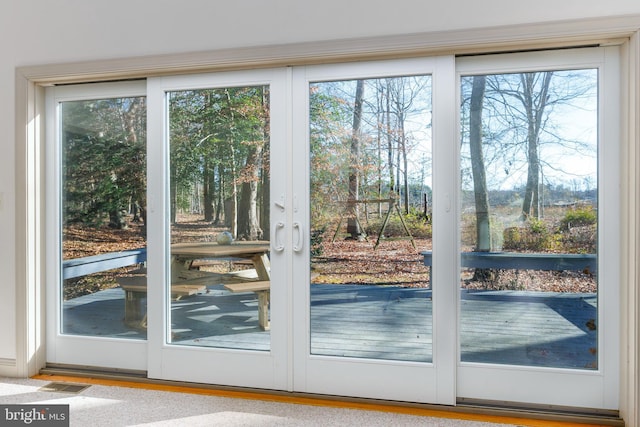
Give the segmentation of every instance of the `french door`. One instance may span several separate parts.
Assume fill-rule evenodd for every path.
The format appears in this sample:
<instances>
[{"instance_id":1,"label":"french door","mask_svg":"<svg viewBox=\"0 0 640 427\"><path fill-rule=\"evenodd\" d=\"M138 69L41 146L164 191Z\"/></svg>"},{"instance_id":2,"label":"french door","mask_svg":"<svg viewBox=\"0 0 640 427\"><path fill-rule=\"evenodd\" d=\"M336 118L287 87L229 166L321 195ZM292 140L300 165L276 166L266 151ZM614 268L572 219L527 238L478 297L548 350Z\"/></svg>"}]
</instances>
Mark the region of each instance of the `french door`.
<instances>
[{"instance_id":1,"label":"french door","mask_svg":"<svg viewBox=\"0 0 640 427\"><path fill-rule=\"evenodd\" d=\"M443 112L455 110L455 100L446 93L455 89L453 57L428 59L301 68L294 70L294 176L309 176L308 180L294 180L293 192L300 201L293 221L306 225L309 248L294 253L293 276L299 280L294 290L294 388L308 392L451 404L455 403L455 337L444 327L455 323L455 293L441 274L454 268L455 246L447 235L455 232L455 216L447 202L456 190L443 172L454 167L453 145L445 143L455 138L453 117ZM427 217L423 218L425 236L413 236L410 229L380 231L387 218L394 228L401 227L404 213L396 208L402 203L397 180L398 160L411 168L410 174L421 177L417 192L422 189L432 202L433 236L429 235ZM419 251L432 249L437 260L448 267L436 269L430 279L427 267L422 267ZM408 263L416 263L419 279L408 279L397 270ZM384 234L401 235L405 240L379 239ZM438 156L449 160L439 163L433 160Z\"/></svg>"},{"instance_id":2,"label":"french door","mask_svg":"<svg viewBox=\"0 0 640 427\"><path fill-rule=\"evenodd\" d=\"M302 392L453 405L463 399L615 409L617 405L618 322L618 248L619 91L616 47L471 58L440 57L148 78L145 86L137 84L56 88L49 94L53 146L47 156L55 175L47 204L54 207L47 229L66 231L49 244L54 299L49 297L48 359L57 363L143 370L152 378ZM128 172L104 161L97 163L114 195L127 193L126 215L132 222L137 208L142 208L145 238L135 242L143 251L128 253L133 261L116 272L112 286L79 298L61 293L75 260L70 243L62 252L63 239L82 240L71 231L86 230L89 199L104 202L108 194L79 191L98 187L98 171L86 171L92 148L134 157L145 140L144 164ZM589 259L591 269L539 265L540 258ZM525 210L527 168L537 167L533 204ZM515 241L531 244L533 233L545 229L546 245L533 249L513 246ZM573 283L565 290L527 287L534 281ZM536 121L527 122L527 106L549 99ZM145 196L136 198L135 175L146 167ZM489 267L469 263L485 252L500 255ZM552 227L539 209L561 212ZM116 228L119 208L101 214ZM538 144L535 152L526 150L532 134ZM547 76L545 93L533 83ZM560 200L562 188L572 190L570 199ZM472 160L484 159L481 175ZM97 264L114 256L105 250ZM560 349L582 348L586 355ZM99 314L90 325L86 313ZM102 331L112 321L119 328ZM512 264L525 258L535 264ZM115 123L112 130L95 124Z\"/></svg>"},{"instance_id":3,"label":"french door","mask_svg":"<svg viewBox=\"0 0 640 427\"><path fill-rule=\"evenodd\" d=\"M164 284L148 291L149 354L148 375L153 378L286 390L290 389L289 350L290 323L288 313L291 277L287 271L291 252L291 199L287 190L289 152L287 106L287 69L276 69L149 79L149 228L158 231L149 236L149 283ZM194 198L205 205L200 213L206 214L217 203L220 218L199 216L194 223ZM238 292L231 286L245 280L248 285L262 283L261 291ZM224 249L223 254L202 253L203 248ZM216 231L201 231L203 226L217 224ZM194 294L180 297L180 291Z\"/></svg>"},{"instance_id":4,"label":"french door","mask_svg":"<svg viewBox=\"0 0 640 427\"><path fill-rule=\"evenodd\" d=\"M312 193L309 188L337 184L331 192L342 193L341 172L327 175L317 160L328 153L321 148L310 151L309 129L328 122L335 129L343 124L339 116L352 109L335 95L349 91L354 79L366 80L367 89L388 79L389 88L411 86L417 106L405 122L414 123L422 156L431 157L433 134L444 138L446 126L435 126L432 116L434 99L433 80L440 73L453 83L453 60L449 58L370 64L354 67L274 70L149 79L149 194L162 194L165 199L149 200L149 228L165 231L149 236L149 283L166 283L166 287L149 288L148 324L164 327L149 330L149 375L153 377L299 391L452 404L455 400L451 381L446 388L438 375L453 376L453 358L442 358L439 371L434 361L446 352L433 349L448 345L451 356L455 346L450 334L438 338L433 325L455 311L452 297L449 310L434 308L433 300L446 297L427 284L408 293L394 283L397 279L367 285L311 283L311 249L316 239L328 239L329 230L315 230L317 217L337 213L345 206L329 194ZM253 181L258 191L256 199L263 226L259 236L245 237L239 223L227 223L231 237L241 240L230 244L240 250L259 238L269 240L269 322L248 320L262 309L258 291L234 294L227 270L218 284L209 281L204 295L171 302L177 276L186 284L207 282L218 266L203 265L196 270L184 267L184 262L200 265L197 254L184 254L184 245L220 247L215 236L197 233L185 237L184 211L177 193L193 190L191 180L187 191L182 187L181 174L193 174L192 170L183 170L185 152L209 157L198 164L206 176L207 160L219 163L210 175L225 177L229 186L216 188L227 192L230 209L235 209L234 190L241 201ZM341 131L325 137L338 143L328 148L330 156L340 155ZM384 307L383 300L398 295L408 304ZM413 262L421 269L418 251L412 248ZM363 242L362 251L373 251L371 242ZM332 106L342 105L342 111L331 111ZM388 200L393 197L385 190L384 197ZM203 371L196 366L213 366ZM431 179L431 167L424 173ZM288 107L283 100L294 99ZM230 176L236 166L237 177ZM451 215L450 227L456 227Z\"/></svg>"}]
</instances>

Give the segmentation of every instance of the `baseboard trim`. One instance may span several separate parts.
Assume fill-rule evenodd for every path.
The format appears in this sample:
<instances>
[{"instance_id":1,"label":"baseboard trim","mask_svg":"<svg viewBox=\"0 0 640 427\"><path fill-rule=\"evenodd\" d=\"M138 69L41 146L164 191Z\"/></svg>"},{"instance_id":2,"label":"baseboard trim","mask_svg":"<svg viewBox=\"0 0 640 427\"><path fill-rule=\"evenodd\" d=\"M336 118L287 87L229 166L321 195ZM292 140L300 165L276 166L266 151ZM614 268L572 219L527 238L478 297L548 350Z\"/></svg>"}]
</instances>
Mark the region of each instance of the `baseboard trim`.
<instances>
[{"instance_id":1,"label":"baseboard trim","mask_svg":"<svg viewBox=\"0 0 640 427\"><path fill-rule=\"evenodd\" d=\"M318 406L337 407L454 419L513 424L530 427L572 427L601 426L624 427L626 423L613 412L598 414L583 414L565 409L561 411L537 408L510 407L478 402L468 403L459 402L457 406L449 406L334 396L272 390L267 390L150 379L144 373L137 371L109 371L91 367L47 366L34 379L115 386L198 394L253 400L259 400Z\"/></svg>"},{"instance_id":2,"label":"baseboard trim","mask_svg":"<svg viewBox=\"0 0 640 427\"><path fill-rule=\"evenodd\" d=\"M17 363L16 359L6 358L0 358L0 376L11 377L17 377Z\"/></svg>"}]
</instances>

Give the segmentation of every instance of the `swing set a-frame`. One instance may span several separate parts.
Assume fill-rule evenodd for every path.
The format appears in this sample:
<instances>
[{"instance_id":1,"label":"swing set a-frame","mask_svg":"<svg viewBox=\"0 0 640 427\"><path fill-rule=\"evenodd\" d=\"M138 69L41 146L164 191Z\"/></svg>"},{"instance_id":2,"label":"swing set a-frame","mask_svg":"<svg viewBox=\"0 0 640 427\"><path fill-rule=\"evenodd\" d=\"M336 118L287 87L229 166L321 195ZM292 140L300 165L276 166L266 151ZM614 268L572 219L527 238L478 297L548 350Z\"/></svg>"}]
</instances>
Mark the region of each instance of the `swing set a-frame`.
<instances>
[{"instance_id":1,"label":"swing set a-frame","mask_svg":"<svg viewBox=\"0 0 640 427\"><path fill-rule=\"evenodd\" d=\"M402 213L395 197L391 197L387 199L349 200L351 201L341 202L345 207L340 216L339 221L333 236L332 242L335 241L339 232L344 219L352 217L354 218L360 230L364 230L357 213L356 204L388 203L388 209L380 229L374 247L374 251L379 246L382 240L410 240L413 248L417 250L414 239L405 221ZM404 229L407 235L404 237L384 238L384 232L389 222L390 217L394 212L397 214ZM364 234L364 238L368 241L366 234Z\"/></svg>"}]
</instances>

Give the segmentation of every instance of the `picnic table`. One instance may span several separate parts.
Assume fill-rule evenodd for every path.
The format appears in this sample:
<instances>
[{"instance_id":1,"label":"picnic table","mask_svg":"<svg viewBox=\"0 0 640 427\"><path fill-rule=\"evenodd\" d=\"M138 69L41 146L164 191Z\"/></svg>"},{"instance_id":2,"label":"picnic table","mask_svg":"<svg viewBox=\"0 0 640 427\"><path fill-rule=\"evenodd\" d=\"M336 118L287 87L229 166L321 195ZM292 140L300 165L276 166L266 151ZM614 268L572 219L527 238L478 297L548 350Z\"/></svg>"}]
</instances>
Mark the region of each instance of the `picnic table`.
<instances>
[{"instance_id":1,"label":"picnic table","mask_svg":"<svg viewBox=\"0 0 640 427\"><path fill-rule=\"evenodd\" d=\"M222 274L214 273L206 274L199 280L207 280L222 283L224 287L232 292L253 292L257 294L258 300L258 323L262 330L269 330L270 275L270 263L268 255L270 247L269 241L239 241L226 245L210 242L188 243L180 243L171 245L172 265L172 284L187 284L191 280L195 280L189 278L194 261L212 259L232 259L251 260L254 269L243 270Z\"/></svg>"},{"instance_id":2,"label":"picnic table","mask_svg":"<svg viewBox=\"0 0 640 427\"><path fill-rule=\"evenodd\" d=\"M193 295L206 289L209 284L221 283L232 292L253 292L257 294L258 300L258 321L260 328L267 331L270 327L269 323L270 281L269 242L263 241L240 241L227 245L223 245L213 242L177 243L171 245L171 297L177 300L185 296ZM146 314L142 306L142 300L147 294L147 281L146 274L136 274L131 276L118 278L119 285L125 292L125 322L132 326L146 327ZM235 272L219 273L196 270L192 269L198 260L226 260L230 261L245 260L251 261L254 268Z\"/></svg>"},{"instance_id":3,"label":"picnic table","mask_svg":"<svg viewBox=\"0 0 640 427\"><path fill-rule=\"evenodd\" d=\"M264 330L269 330L270 274L270 263L268 255L270 248L269 241L238 241L228 245L223 245L211 242L179 243L171 244L171 297L176 300L205 290L208 284L221 283L232 292L255 292L258 298L258 325ZM147 296L147 281L145 264L147 260L146 247L137 249L66 260L63 263L62 276L65 280L112 269L134 265L141 267L116 280L125 292L125 323L136 327L146 327L146 312L141 301ZM197 263L207 260L227 260L232 261L245 260L252 263L253 268L225 273L217 273L192 270Z\"/></svg>"}]
</instances>

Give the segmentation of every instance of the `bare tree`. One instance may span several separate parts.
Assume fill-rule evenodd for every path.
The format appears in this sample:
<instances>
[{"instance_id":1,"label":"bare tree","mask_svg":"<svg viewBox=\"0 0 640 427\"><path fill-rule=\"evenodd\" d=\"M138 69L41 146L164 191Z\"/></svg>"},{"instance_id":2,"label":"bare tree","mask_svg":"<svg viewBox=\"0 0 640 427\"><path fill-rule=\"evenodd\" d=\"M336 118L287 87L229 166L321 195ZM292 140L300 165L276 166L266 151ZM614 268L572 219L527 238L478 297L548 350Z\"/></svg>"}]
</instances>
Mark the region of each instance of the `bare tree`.
<instances>
[{"instance_id":1,"label":"bare tree","mask_svg":"<svg viewBox=\"0 0 640 427\"><path fill-rule=\"evenodd\" d=\"M539 138L542 127L545 109L549 100L548 92L553 73L551 72L545 72L543 73L531 73L521 74L523 92L521 98L527 117L528 126L527 133L528 174L522 208L522 214L523 218L530 216L537 218L539 217L539 185L540 169L539 146ZM540 78L542 81L537 89L536 80Z\"/></svg>"},{"instance_id":2,"label":"bare tree","mask_svg":"<svg viewBox=\"0 0 640 427\"><path fill-rule=\"evenodd\" d=\"M469 134L470 153L474 188L475 202L476 226L476 251L489 251L491 248L491 241L489 207L487 182L486 181L486 173L482 143L483 139L482 134L482 116L486 83L486 76L474 76L470 101L470 108L469 113L470 117Z\"/></svg>"},{"instance_id":3,"label":"bare tree","mask_svg":"<svg viewBox=\"0 0 640 427\"><path fill-rule=\"evenodd\" d=\"M348 183L348 200L347 198L349 216L347 226L347 232L355 239L359 238L362 231L357 220L358 210L357 201L359 197L359 179L360 157L360 149L361 129L363 105L364 93L364 80L357 80L354 107L352 133L350 147L350 159Z\"/></svg>"}]
</instances>

